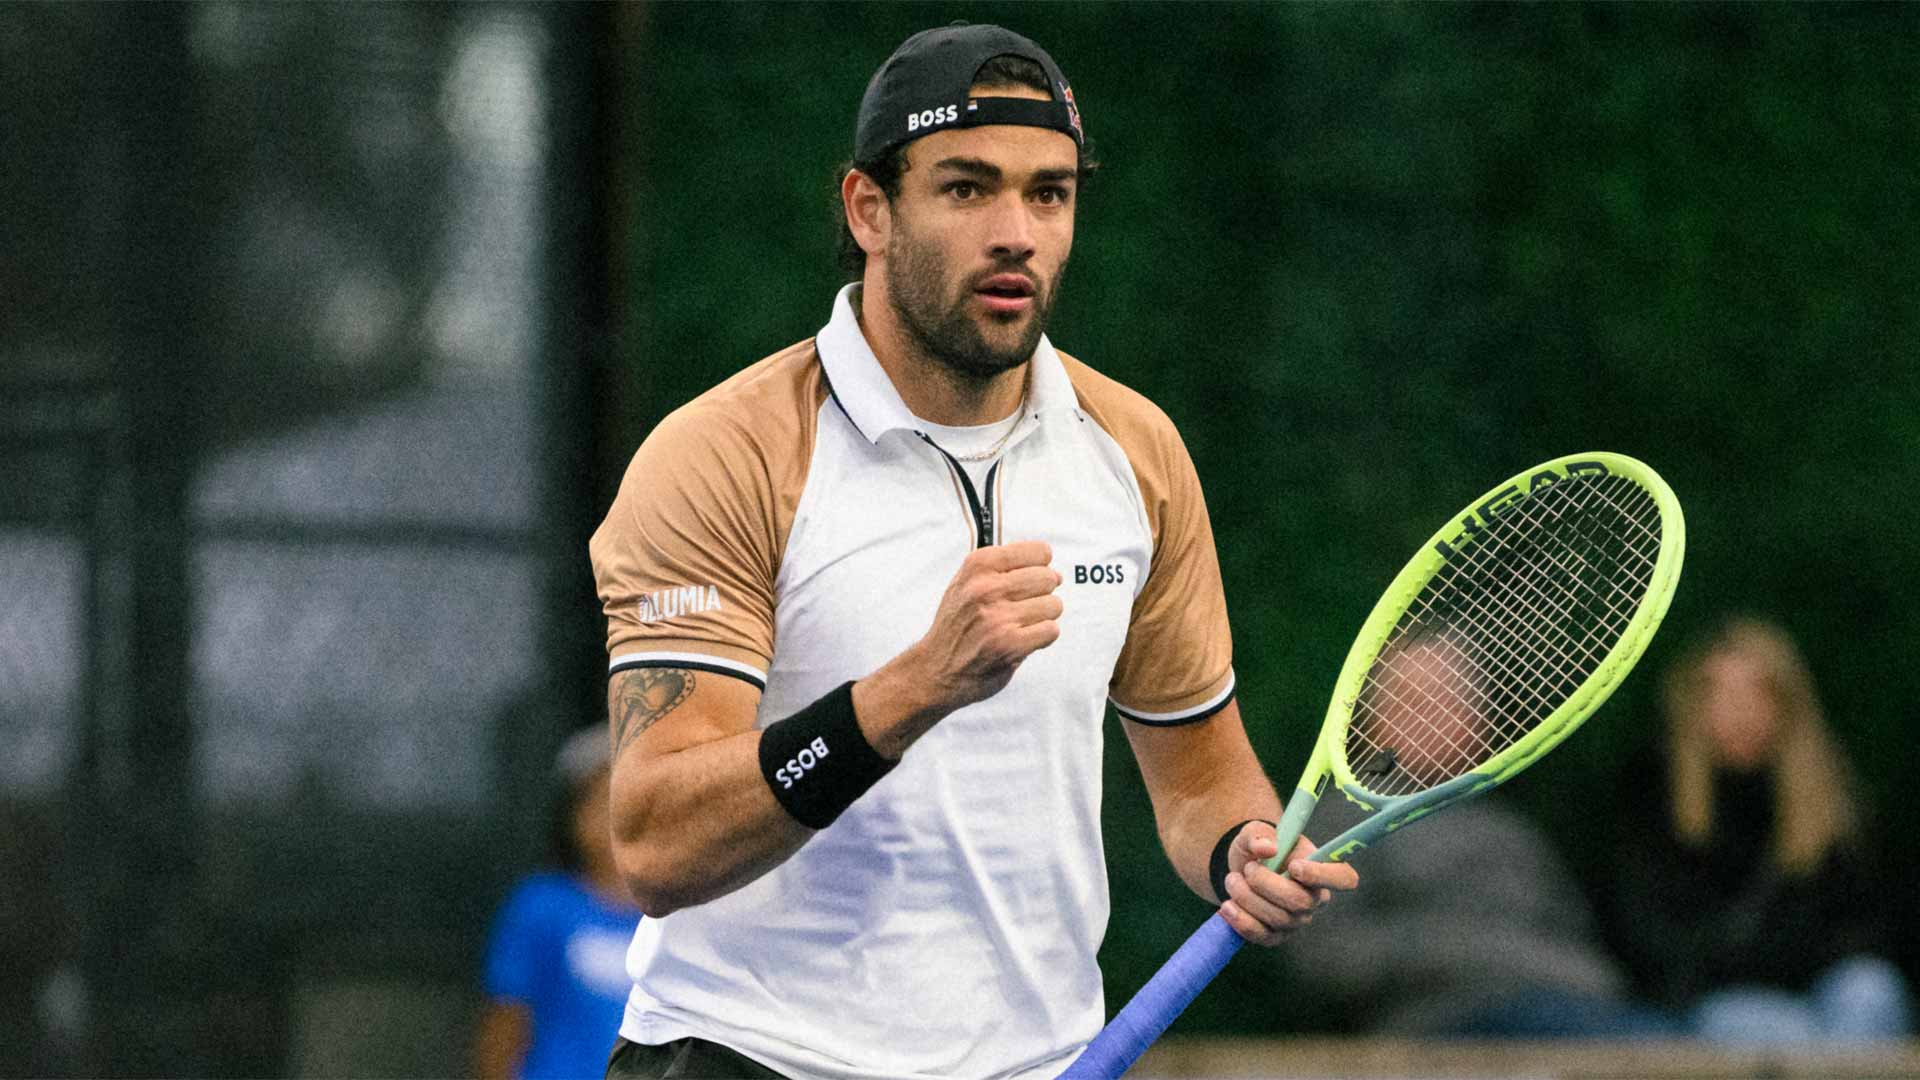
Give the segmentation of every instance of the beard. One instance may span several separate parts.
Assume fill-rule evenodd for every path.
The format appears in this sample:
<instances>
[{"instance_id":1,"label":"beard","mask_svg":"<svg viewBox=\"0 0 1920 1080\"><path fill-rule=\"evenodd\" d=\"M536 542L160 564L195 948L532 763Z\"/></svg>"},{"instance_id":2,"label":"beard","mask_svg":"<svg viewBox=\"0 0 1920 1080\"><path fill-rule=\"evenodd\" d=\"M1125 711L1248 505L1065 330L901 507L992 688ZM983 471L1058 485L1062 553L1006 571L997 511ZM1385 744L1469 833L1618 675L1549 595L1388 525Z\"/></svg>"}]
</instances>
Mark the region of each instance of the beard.
<instances>
[{"instance_id":1,"label":"beard","mask_svg":"<svg viewBox=\"0 0 1920 1080\"><path fill-rule=\"evenodd\" d=\"M1041 280L1020 261L1003 260L949 288L945 258L935 245L918 243L906 230L898 230L890 247L885 270L890 306L913 342L929 357L954 373L981 381L1021 365L1030 358L1044 332L1064 266L1051 282ZM1019 272L1034 282L1033 302L1025 315L1001 316L988 312L985 322L1000 333L988 332L968 309L974 296L974 284L998 273ZM1014 329L1024 317L1025 327Z\"/></svg>"}]
</instances>

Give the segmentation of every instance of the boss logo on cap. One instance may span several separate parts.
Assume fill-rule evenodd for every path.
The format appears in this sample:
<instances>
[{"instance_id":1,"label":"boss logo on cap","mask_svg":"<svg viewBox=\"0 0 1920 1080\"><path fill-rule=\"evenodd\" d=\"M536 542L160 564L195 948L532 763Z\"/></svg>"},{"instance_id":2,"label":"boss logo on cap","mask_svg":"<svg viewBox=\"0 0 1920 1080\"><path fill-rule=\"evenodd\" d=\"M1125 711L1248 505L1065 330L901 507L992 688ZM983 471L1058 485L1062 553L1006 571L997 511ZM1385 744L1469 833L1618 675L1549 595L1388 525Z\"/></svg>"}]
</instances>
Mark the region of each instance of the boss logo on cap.
<instances>
[{"instance_id":1,"label":"boss logo on cap","mask_svg":"<svg viewBox=\"0 0 1920 1080\"><path fill-rule=\"evenodd\" d=\"M907 118L906 129L910 132L940 124L954 122L958 117L958 105L950 105L909 114Z\"/></svg>"}]
</instances>

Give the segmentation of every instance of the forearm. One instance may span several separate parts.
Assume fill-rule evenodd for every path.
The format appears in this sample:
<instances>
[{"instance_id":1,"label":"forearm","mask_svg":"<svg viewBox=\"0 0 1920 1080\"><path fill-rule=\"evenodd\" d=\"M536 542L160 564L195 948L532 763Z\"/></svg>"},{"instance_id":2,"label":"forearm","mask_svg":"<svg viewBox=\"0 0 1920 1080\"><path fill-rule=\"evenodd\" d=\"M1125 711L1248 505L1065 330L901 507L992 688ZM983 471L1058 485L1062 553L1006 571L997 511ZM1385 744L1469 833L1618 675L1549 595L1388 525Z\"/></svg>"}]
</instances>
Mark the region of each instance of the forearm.
<instances>
[{"instance_id":1,"label":"forearm","mask_svg":"<svg viewBox=\"0 0 1920 1080\"><path fill-rule=\"evenodd\" d=\"M891 760L898 760L910 746L953 710L952 703L929 687L934 680L919 647L910 648L870 675L853 684L852 701L863 735L876 752Z\"/></svg>"},{"instance_id":2,"label":"forearm","mask_svg":"<svg viewBox=\"0 0 1920 1080\"><path fill-rule=\"evenodd\" d=\"M831 692L799 715L766 730L742 731L657 754L615 774L616 856L630 887L647 913L655 916L725 895L773 869L799 849L949 710L926 699L907 654L853 685L850 693ZM796 786L825 784L824 797L797 799ZM855 757L865 762L848 787L848 769ZM811 747L837 746L837 751L816 756Z\"/></svg>"},{"instance_id":3,"label":"forearm","mask_svg":"<svg viewBox=\"0 0 1920 1080\"><path fill-rule=\"evenodd\" d=\"M1209 863L1214 849L1229 828L1251 819L1277 821L1282 807L1272 784L1263 774L1249 751L1243 761L1229 763L1207 783L1168 798L1165 811L1155 811L1162 846L1180 878L1200 897L1210 903L1219 901L1210 882Z\"/></svg>"},{"instance_id":4,"label":"forearm","mask_svg":"<svg viewBox=\"0 0 1920 1080\"><path fill-rule=\"evenodd\" d=\"M530 1041L531 1015L527 1007L517 1002L497 1000L487 1002L479 1022L474 1045L474 1074L478 1080L507 1080L517 1074Z\"/></svg>"},{"instance_id":5,"label":"forearm","mask_svg":"<svg viewBox=\"0 0 1920 1080\"><path fill-rule=\"evenodd\" d=\"M1255 819L1274 821L1280 816L1280 799L1261 769L1247 739L1237 702L1230 702L1216 714L1196 723L1166 727L1132 723L1123 725L1150 795L1161 845L1177 873L1197 895L1210 902L1218 901L1210 882L1209 860L1223 833L1237 823Z\"/></svg>"},{"instance_id":6,"label":"forearm","mask_svg":"<svg viewBox=\"0 0 1920 1080\"><path fill-rule=\"evenodd\" d=\"M759 766L760 731L754 730L689 747L648 760L643 769L624 770L615 776L615 858L642 911L653 918L728 894L774 868L805 844L814 832L797 822L775 798Z\"/></svg>"},{"instance_id":7,"label":"forearm","mask_svg":"<svg viewBox=\"0 0 1920 1080\"><path fill-rule=\"evenodd\" d=\"M1204 902L1221 904L1217 913L1245 940L1272 946L1311 921L1312 913L1336 891L1349 891L1358 883L1354 870L1345 864L1310 864L1296 877L1276 873L1257 863L1281 853L1271 824L1237 826L1250 821L1275 822L1282 816L1281 802L1249 746L1236 704L1230 702L1214 716L1194 724L1171 727L1131 724L1126 729L1152 800L1163 848L1182 879ZM1210 869L1215 849L1221 850L1220 885L1216 888Z\"/></svg>"}]
</instances>

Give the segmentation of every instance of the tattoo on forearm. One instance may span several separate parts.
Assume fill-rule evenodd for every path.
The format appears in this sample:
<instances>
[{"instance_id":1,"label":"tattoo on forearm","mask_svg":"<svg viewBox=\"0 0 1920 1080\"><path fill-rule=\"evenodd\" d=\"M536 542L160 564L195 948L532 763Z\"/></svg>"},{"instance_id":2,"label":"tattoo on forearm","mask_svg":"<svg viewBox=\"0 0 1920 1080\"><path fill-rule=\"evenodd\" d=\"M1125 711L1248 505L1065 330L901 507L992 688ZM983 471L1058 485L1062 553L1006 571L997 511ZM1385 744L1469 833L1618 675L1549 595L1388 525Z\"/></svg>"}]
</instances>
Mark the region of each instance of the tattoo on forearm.
<instances>
[{"instance_id":1,"label":"tattoo on forearm","mask_svg":"<svg viewBox=\"0 0 1920 1080\"><path fill-rule=\"evenodd\" d=\"M685 701L693 690L695 679L692 670L668 668L642 668L629 671L615 688L610 710L614 756L618 757L633 740Z\"/></svg>"}]
</instances>

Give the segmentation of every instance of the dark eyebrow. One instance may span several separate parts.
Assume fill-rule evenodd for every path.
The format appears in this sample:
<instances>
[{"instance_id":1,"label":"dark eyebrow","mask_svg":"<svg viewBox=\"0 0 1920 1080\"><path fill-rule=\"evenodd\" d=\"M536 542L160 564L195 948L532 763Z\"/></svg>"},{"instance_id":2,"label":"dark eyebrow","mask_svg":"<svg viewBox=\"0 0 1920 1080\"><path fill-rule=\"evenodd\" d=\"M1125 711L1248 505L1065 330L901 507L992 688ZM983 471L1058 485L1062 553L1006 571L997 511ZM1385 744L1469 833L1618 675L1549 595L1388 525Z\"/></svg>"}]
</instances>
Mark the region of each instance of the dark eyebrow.
<instances>
[{"instance_id":1,"label":"dark eyebrow","mask_svg":"<svg viewBox=\"0 0 1920 1080\"><path fill-rule=\"evenodd\" d=\"M937 169L949 169L990 181L999 181L1002 177L1002 172L997 166L976 158L958 157L950 157L936 162L933 167Z\"/></svg>"},{"instance_id":2,"label":"dark eyebrow","mask_svg":"<svg viewBox=\"0 0 1920 1080\"><path fill-rule=\"evenodd\" d=\"M961 157L949 157L934 163L933 168L953 170L986 181L997 183L1003 179L1002 169L995 165L977 158ZM1032 181L1038 183L1057 183L1078 177L1077 170L1072 168L1053 168L1037 170L1032 174Z\"/></svg>"}]
</instances>

